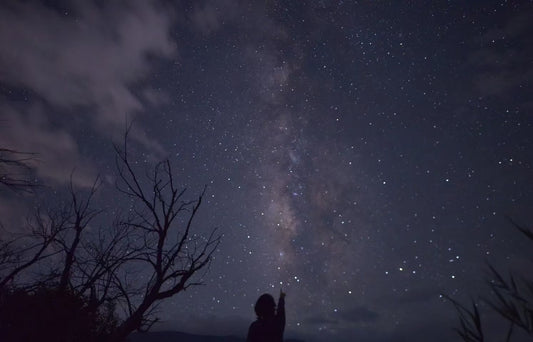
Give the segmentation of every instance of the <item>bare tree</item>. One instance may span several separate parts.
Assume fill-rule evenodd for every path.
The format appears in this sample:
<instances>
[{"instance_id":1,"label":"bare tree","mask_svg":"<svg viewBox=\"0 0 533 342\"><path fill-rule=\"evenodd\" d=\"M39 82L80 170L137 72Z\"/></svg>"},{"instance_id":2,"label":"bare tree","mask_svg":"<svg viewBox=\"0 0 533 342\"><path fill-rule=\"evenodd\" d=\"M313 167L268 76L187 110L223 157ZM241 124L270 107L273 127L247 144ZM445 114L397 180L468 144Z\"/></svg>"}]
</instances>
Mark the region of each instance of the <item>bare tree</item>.
<instances>
[{"instance_id":1,"label":"bare tree","mask_svg":"<svg viewBox=\"0 0 533 342\"><path fill-rule=\"evenodd\" d=\"M22 152L11 149L0 147L0 184L12 190L19 191L31 191L37 184L31 180L30 174L31 172L31 168L28 163L35 158L35 153Z\"/></svg>"},{"instance_id":2,"label":"bare tree","mask_svg":"<svg viewBox=\"0 0 533 342\"><path fill-rule=\"evenodd\" d=\"M54 221L60 217L50 216L50 222L46 222L42 219L40 211L34 217L34 222L28 219L28 224L31 228L32 233L29 235L20 235L7 240L4 234L0 235L0 291L20 273L37 262L47 257L45 252L48 246L53 242L55 232L52 230L62 223ZM36 156L32 153L21 152L11 149L0 147L0 185L15 191L31 192L36 187L36 183L32 181L30 176L31 168L27 163ZM27 239L32 240L22 248L17 247L20 242ZM0 228L4 227L0 222Z\"/></svg>"},{"instance_id":3,"label":"bare tree","mask_svg":"<svg viewBox=\"0 0 533 342\"><path fill-rule=\"evenodd\" d=\"M73 281L73 268L80 263L80 254L83 248L82 244L84 240L86 229L91 222L101 211L91 208L91 201L97 189L98 178L91 188L89 193L85 199L80 199L80 196L73 190L72 179L70 183L70 189L71 201L68 210L68 227L59 231L54 241L58 248L63 254L62 268L60 272L59 279L58 289L62 291L68 288L75 288L76 284Z\"/></svg>"},{"instance_id":4,"label":"bare tree","mask_svg":"<svg viewBox=\"0 0 533 342\"><path fill-rule=\"evenodd\" d=\"M185 189L179 189L175 182L169 160L157 164L149 178L149 186L143 187L142 183L129 160L126 139L123 150L117 148L117 160L119 175L118 190L138 204L133 206L129 218L119 223L135 233L135 242L129 246L132 250L131 259L137 267L145 272L147 278L142 287L132 286L127 273L116 274L114 284L120 291L126 305L127 317L116 331L115 339L119 341L133 331L148 329L156 321L150 314L159 301L173 296L191 286L200 285L200 281L192 281L192 277L207 266L221 239L214 229L206 238L192 233L191 229L205 193L205 188L196 201L183 200Z\"/></svg>"},{"instance_id":5,"label":"bare tree","mask_svg":"<svg viewBox=\"0 0 533 342\"><path fill-rule=\"evenodd\" d=\"M50 210L45 213L38 209L36 213L26 221L29 228L30 232L19 235L9 240L0 240L0 290L6 287L9 283L14 281L16 276L36 264L59 253L58 251L50 250L57 236L66 226L68 218L63 211L54 211Z\"/></svg>"},{"instance_id":6,"label":"bare tree","mask_svg":"<svg viewBox=\"0 0 533 342\"><path fill-rule=\"evenodd\" d=\"M37 288L44 283L61 292L73 293L87 299L87 306L95 310L113 303L124 310L122 319L108 336L111 341L123 341L132 331L149 329L157 320L154 316L154 310L160 302L175 295L191 286L200 285L220 241L221 236L214 229L206 236L193 232L193 225L205 193L205 188L196 200L184 200L185 190L178 187L168 160L157 164L147 176L141 177L142 173L134 168L129 158L126 133L123 148L115 147L118 174L116 190L132 203L127 215L118 216L110 225L96 226L94 220L103 210L94 209L92 202L98 187L98 179L85 195L75 191L71 183L69 190L70 198L67 205L59 210L35 215L36 223L31 236L32 245L21 249L17 241L6 242L0 250L0 261L7 274L0 279L0 288L9 283L14 283L15 276L32 267L43 270L45 261L50 261L55 267L46 271L42 281L36 281L25 288ZM24 254L25 258L17 257Z\"/></svg>"},{"instance_id":7,"label":"bare tree","mask_svg":"<svg viewBox=\"0 0 533 342\"><path fill-rule=\"evenodd\" d=\"M472 302L472 310L457 301L446 295L443 296L450 301L454 306L459 316L460 323L460 327L454 329L460 336L465 342L484 342L484 334L482 325L481 318L477 305L473 299Z\"/></svg>"}]
</instances>

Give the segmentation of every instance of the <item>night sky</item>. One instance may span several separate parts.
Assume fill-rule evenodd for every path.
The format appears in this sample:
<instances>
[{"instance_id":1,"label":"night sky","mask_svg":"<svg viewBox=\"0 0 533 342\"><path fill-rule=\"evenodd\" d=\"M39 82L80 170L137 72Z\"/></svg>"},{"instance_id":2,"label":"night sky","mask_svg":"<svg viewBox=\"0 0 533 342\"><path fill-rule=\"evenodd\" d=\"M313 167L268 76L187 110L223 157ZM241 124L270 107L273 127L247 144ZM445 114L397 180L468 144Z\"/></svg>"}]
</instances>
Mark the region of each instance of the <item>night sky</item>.
<instances>
[{"instance_id":1,"label":"night sky","mask_svg":"<svg viewBox=\"0 0 533 342\"><path fill-rule=\"evenodd\" d=\"M451 329L458 324L453 307L440 293L462 301L489 292L483 281L488 260L501 269L526 272L533 264L526 242L505 217L531 227L533 196L533 1L247 1L225 0L156 2L140 1L94 1L4 1L0 7L0 146L36 153L35 174L46 187L36 197L4 190L0 191L0 217L14 223L35 200L53 203L74 170L73 182L81 190L90 186L98 174L104 182L94 202L110 216L127 202L114 191L115 168L113 142L119 142L127 124L132 123L131 141L136 165L146 168L167 157L191 200L208 186L197 227L199 233L218 227L224 236L203 286L188 290L161 304L157 329L172 329L195 333L244 335L254 318L253 305L260 294L287 292L287 336L316 341L459 340ZM493 314L484 316L497 329L504 329Z\"/></svg>"}]
</instances>

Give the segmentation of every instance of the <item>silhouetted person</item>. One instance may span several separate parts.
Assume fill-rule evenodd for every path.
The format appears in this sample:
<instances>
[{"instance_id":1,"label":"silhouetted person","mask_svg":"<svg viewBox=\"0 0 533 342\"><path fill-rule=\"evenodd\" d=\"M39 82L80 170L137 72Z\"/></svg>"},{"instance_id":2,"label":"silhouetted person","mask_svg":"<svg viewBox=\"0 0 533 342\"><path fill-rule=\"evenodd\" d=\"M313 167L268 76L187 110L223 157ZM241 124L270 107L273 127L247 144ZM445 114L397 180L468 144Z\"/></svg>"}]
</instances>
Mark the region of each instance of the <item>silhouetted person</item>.
<instances>
[{"instance_id":1,"label":"silhouetted person","mask_svg":"<svg viewBox=\"0 0 533 342\"><path fill-rule=\"evenodd\" d=\"M285 311L284 302L285 294L280 289L280 294L278 302L277 311L274 298L269 294L264 294L260 296L256 303L254 308L258 319L250 325L247 338L247 342L282 342L285 325Z\"/></svg>"}]
</instances>

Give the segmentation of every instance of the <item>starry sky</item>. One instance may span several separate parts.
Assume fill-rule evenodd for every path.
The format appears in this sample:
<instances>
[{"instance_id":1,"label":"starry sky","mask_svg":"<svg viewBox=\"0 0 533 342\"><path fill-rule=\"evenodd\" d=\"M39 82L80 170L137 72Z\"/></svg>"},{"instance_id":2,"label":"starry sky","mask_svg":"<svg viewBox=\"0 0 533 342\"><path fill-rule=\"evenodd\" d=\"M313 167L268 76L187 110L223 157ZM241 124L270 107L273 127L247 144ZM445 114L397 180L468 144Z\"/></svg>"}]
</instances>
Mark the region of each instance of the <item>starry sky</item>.
<instances>
[{"instance_id":1,"label":"starry sky","mask_svg":"<svg viewBox=\"0 0 533 342\"><path fill-rule=\"evenodd\" d=\"M208 186L197 227L199 232L216 227L225 235L202 285L166 301L159 309L160 328L196 333L245 335L254 318L253 305L260 294L287 292L287 336L312 341L458 340L452 329L458 322L452 305L439 295L444 293L462 302L488 291L484 283L486 260L503 269L528 270L533 262L527 245L505 216L527 226L531 221L533 154L533 1L250 1L224 0L184 1L13 1L0 4L0 146L37 153L34 174L47 187L43 198L50 203L72 174L75 186L86 190L98 174L104 182L95 201L109 213L124 204L114 190L115 171L113 142L119 141L128 123L133 123L131 137L136 165L147 168L159 159L170 158L179 181L192 199ZM4 190L0 194L0 216L10 223L18 220L34 198ZM497 331L501 325L488 311L485 317Z\"/></svg>"}]
</instances>

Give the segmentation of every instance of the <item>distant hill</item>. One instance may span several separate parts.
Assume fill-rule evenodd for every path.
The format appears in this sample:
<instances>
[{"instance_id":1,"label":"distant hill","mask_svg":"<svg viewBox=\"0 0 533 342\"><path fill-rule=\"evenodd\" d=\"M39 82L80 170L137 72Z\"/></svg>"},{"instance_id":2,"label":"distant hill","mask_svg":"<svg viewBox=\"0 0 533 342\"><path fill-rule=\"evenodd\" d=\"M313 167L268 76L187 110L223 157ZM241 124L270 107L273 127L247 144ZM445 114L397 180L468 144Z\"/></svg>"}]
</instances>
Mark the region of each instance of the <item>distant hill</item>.
<instances>
[{"instance_id":1,"label":"distant hill","mask_svg":"<svg viewBox=\"0 0 533 342\"><path fill-rule=\"evenodd\" d=\"M155 332L141 333L134 333L128 337L128 342L245 342L245 338L232 336L219 336L197 335L174 331L153 331ZM286 339L285 342L304 342L300 340Z\"/></svg>"}]
</instances>

